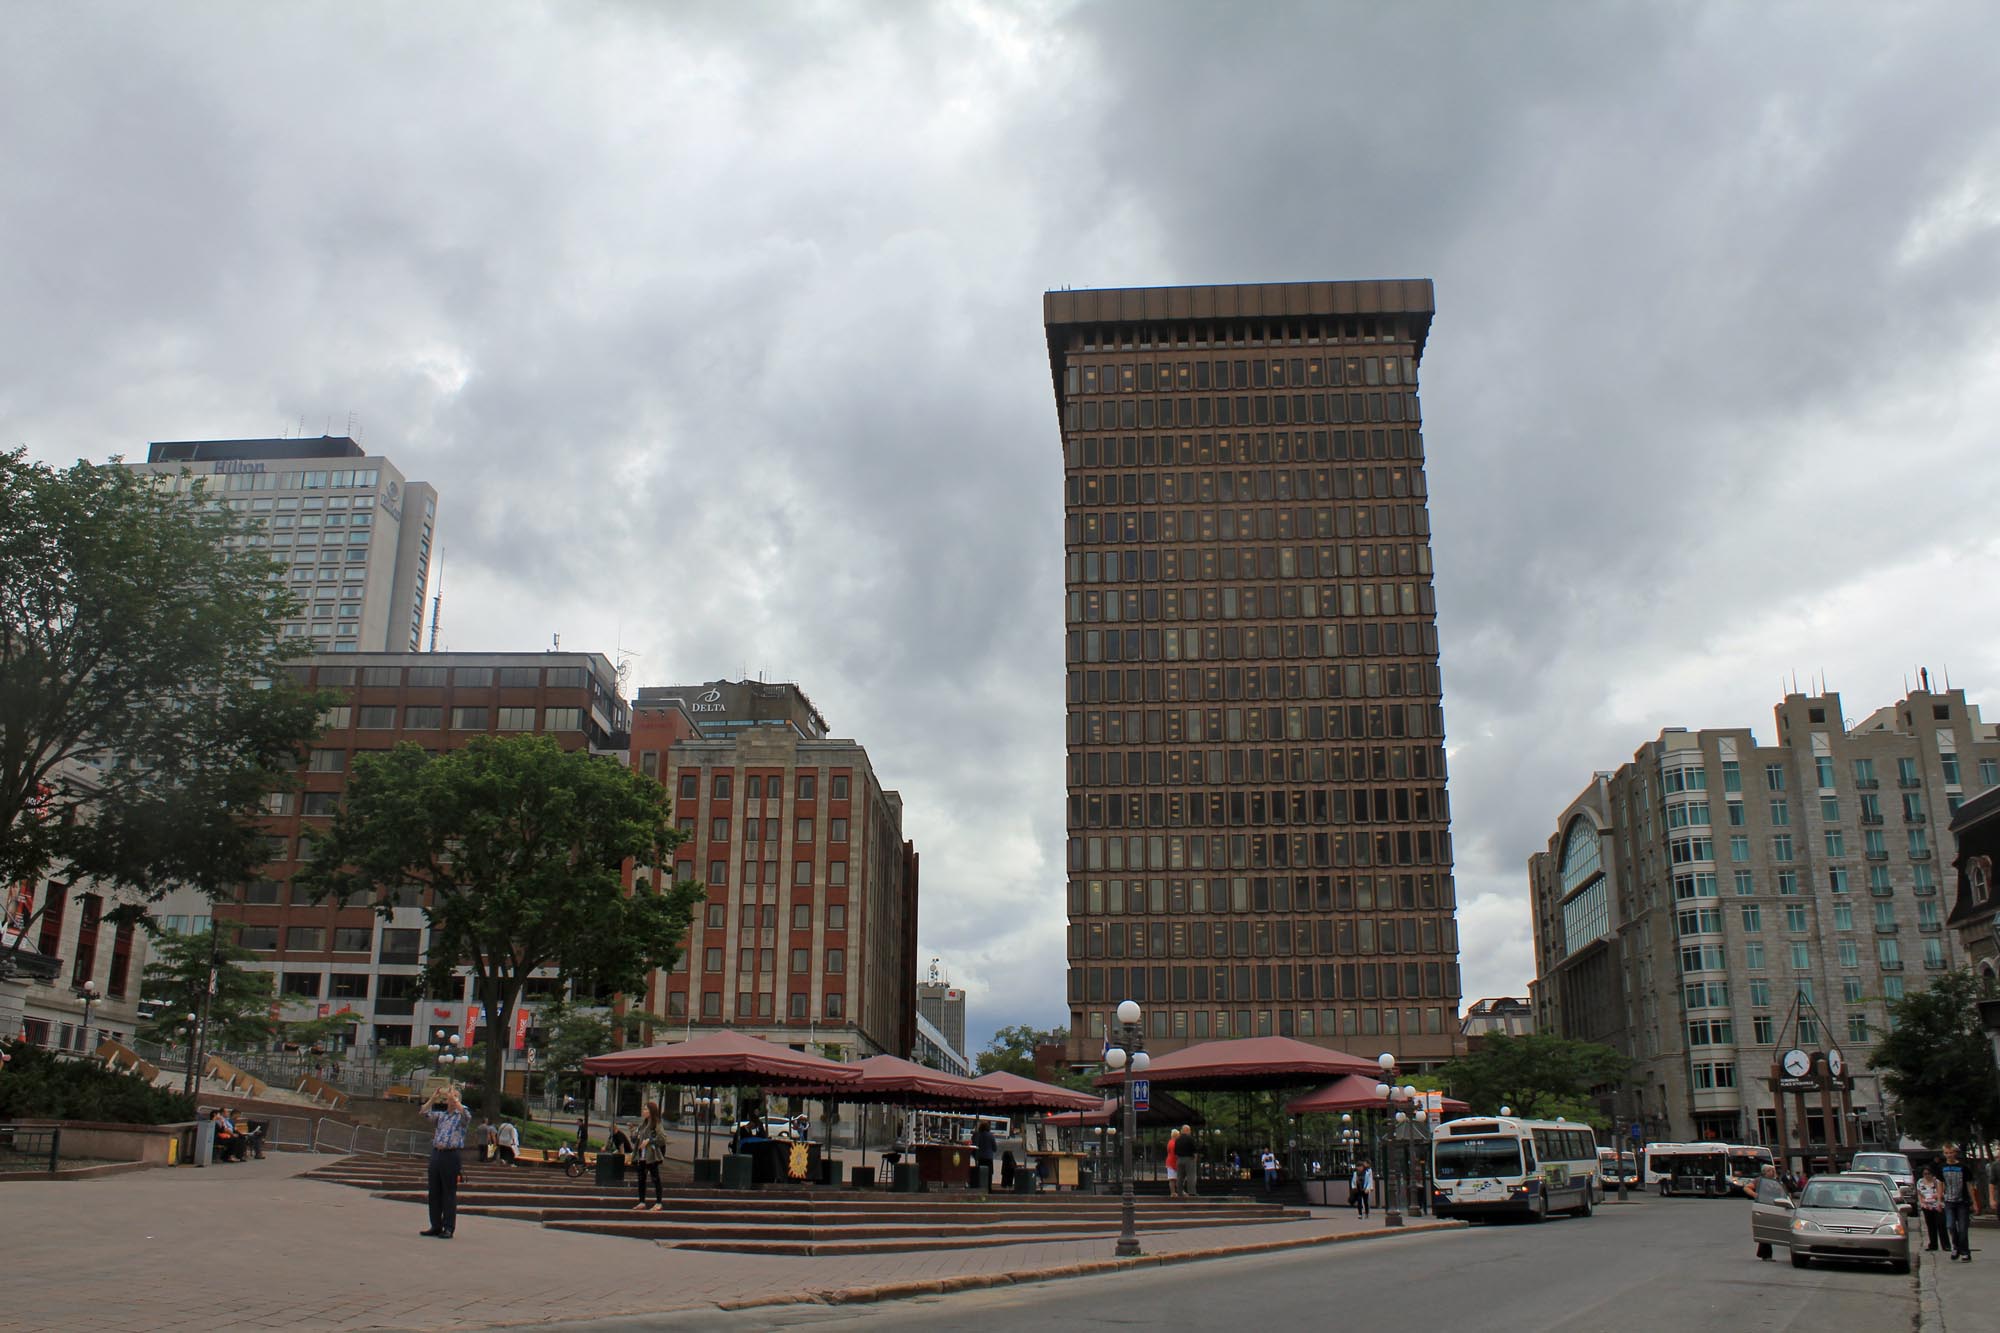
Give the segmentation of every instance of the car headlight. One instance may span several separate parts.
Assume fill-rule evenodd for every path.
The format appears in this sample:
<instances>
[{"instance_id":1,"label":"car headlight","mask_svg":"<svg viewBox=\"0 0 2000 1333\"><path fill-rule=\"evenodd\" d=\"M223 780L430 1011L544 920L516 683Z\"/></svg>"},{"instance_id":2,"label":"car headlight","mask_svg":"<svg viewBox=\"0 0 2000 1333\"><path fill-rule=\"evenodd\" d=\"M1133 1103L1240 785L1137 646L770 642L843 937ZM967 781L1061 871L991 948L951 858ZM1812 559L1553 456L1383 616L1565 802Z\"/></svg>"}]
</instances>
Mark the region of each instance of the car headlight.
<instances>
[{"instance_id":1,"label":"car headlight","mask_svg":"<svg viewBox=\"0 0 2000 1333\"><path fill-rule=\"evenodd\" d=\"M1877 1227L1874 1234L1900 1236L1906 1234L1905 1225L1900 1221L1890 1221L1882 1224Z\"/></svg>"},{"instance_id":2,"label":"car headlight","mask_svg":"<svg viewBox=\"0 0 2000 1333\"><path fill-rule=\"evenodd\" d=\"M1817 1224L1808 1219L1799 1218L1792 1223L1791 1230L1796 1233L1815 1232L1821 1230Z\"/></svg>"}]
</instances>

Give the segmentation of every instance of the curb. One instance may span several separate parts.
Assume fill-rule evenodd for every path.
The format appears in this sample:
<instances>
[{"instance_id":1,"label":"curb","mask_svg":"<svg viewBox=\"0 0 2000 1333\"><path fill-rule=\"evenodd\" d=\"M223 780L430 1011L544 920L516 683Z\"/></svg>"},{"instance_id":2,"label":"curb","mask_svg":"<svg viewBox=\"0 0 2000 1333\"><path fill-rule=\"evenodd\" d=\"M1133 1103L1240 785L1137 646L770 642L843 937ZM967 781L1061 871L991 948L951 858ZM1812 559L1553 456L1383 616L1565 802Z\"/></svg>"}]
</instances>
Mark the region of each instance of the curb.
<instances>
[{"instance_id":1,"label":"curb","mask_svg":"<svg viewBox=\"0 0 2000 1333\"><path fill-rule=\"evenodd\" d=\"M996 1274L968 1274L945 1278L822 1290L717 1303L717 1309L732 1310L787 1304L862 1304L1091 1276L1177 1263L1266 1254L1338 1244L1463 1229L1470 1224L1455 1220L1408 1224L1396 1230L1352 1232L1138 1256L1133 1258L1088 1261L1048 1268Z\"/></svg>"},{"instance_id":2,"label":"curb","mask_svg":"<svg viewBox=\"0 0 2000 1333\"><path fill-rule=\"evenodd\" d=\"M1939 1259L1936 1254L1924 1253L1915 1282L1918 1298L1917 1333L1944 1333L1945 1325L1938 1288Z\"/></svg>"}]
</instances>

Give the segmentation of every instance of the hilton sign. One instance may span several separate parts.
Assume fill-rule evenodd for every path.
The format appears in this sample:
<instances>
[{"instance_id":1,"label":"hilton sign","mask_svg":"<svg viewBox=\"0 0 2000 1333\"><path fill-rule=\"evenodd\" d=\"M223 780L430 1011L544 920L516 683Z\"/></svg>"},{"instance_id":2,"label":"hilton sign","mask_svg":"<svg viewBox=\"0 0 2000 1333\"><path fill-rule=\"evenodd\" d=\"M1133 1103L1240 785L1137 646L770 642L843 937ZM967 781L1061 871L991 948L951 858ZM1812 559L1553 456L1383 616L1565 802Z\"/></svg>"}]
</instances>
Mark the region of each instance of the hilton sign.
<instances>
[{"instance_id":1,"label":"hilton sign","mask_svg":"<svg viewBox=\"0 0 2000 1333\"><path fill-rule=\"evenodd\" d=\"M222 460L214 463L212 469L212 475L241 474L263 474L266 470L266 463L259 461L233 460Z\"/></svg>"}]
</instances>

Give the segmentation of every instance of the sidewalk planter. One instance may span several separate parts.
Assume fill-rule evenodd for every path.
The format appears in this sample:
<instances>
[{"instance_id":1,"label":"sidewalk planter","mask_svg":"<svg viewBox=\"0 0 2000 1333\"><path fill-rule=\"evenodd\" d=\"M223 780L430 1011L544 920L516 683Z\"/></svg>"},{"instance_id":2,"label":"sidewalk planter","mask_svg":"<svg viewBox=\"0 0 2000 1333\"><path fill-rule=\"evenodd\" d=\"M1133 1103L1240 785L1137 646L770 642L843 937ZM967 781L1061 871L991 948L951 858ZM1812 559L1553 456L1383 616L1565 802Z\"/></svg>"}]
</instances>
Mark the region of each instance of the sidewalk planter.
<instances>
[{"instance_id":1,"label":"sidewalk planter","mask_svg":"<svg viewBox=\"0 0 2000 1333\"><path fill-rule=\"evenodd\" d=\"M692 1163L692 1182L697 1185L719 1186L721 1177L721 1162L717 1159L695 1159Z\"/></svg>"},{"instance_id":2,"label":"sidewalk planter","mask_svg":"<svg viewBox=\"0 0 2000 1333\"><path fill-rule=\"evenodd\" d=\"M877 1175L876 1168L864 1166L855 1166L850 1168L849 1177L849 1187L856 1189L875 1189Z\"/></svg>"},{"instance_id":3,"label":"sidewalk planter","mask_svg":"<svg viewBox=\"0 0 2000 1333\"><path fill-rule=\"evenodd\" d=\"M754 1159L748 1154L727 1154L721 1160L720 1187L724 1189L749 1190L754 1188Z\"/></svg>"},{"instance_id":4,"label":"sidewalk planter","mask_svg":"<svg viewBox=\"0 0 2000 1333\"><path fill-rule=\"evenodd\" d=\"M595 1160L595 1183L602 1185L622 1185L625 1175L625 1164L622 1154L607 1152L601 1152Z\"/></svg>"},{"instance_id":5,"label":"sidewalk planter","mask_svg":"<svg viewBox=\"0 0 2000 1333\"><path fill-rule=\"evenodd\" d=\"M915 1194L926 1192L920 1165L914 1162L904 1162L896 1164L893 1187L894 1192Z\"/></svg>"}]
</instances>

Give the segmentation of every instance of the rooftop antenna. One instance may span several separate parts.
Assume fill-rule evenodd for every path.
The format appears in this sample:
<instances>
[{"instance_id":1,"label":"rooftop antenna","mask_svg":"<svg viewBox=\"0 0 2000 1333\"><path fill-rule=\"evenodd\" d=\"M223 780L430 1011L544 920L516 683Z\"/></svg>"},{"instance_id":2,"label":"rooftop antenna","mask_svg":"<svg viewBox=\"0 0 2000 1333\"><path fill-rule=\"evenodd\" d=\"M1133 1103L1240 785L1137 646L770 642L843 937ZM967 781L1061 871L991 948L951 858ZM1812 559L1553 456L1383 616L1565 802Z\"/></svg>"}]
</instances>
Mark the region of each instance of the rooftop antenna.
<instances>
[{"instance_id":1,"label":"rooftop antenna","mask_svg":"<svg viewBox=\"0 0 2000 1333\"><path fill-rule=\"evenodd\" d=\"M347 415L345 430L346 436L351 439L356 438L356 418L355 413L351 408Z\"/></svg>"},{"instance_id":2,"label":"rooftop antenna","mask_svg":"<svg viewBox=\"0 0 2000 1333\"><path fill-rule=\"evenodd\" d=\"M560 651L560 637L559 633L552 633L552 641L551 652L555 652Z\"/></svg>"},{"instance_id":3,"label":"rooftop antenna","mask_svg":"<svg viewBox=\"0 0 2000 1333\"><path fill-rule=\"evenodd\" d=\"M428 651L435 654L438 650L438 633L441 614L441 600L444 564L442 556L442 549L440 545L438 576L433 598Z\"/></svg>"},{"instance_id":4,"label":"rooftop antenna","mask_svg":"<svg viewBox=\"0 0 2000 1333\"><path fill-rule=\"evenodd\" d=\"M940 960L934 957L930 963L928 974L928 983L934 985L940 982Z\"/></svg>"},{"instance_id":5,"label":"rooftop antenna","mask_svg":"<svg viewBox=\"0 0 2000 1333\"><path fill-rule=\"evenodd\" d=\"M298 425L298 438L304 438L306 431L306 415L301 412Z\"/></svg>"}]
</instances>

